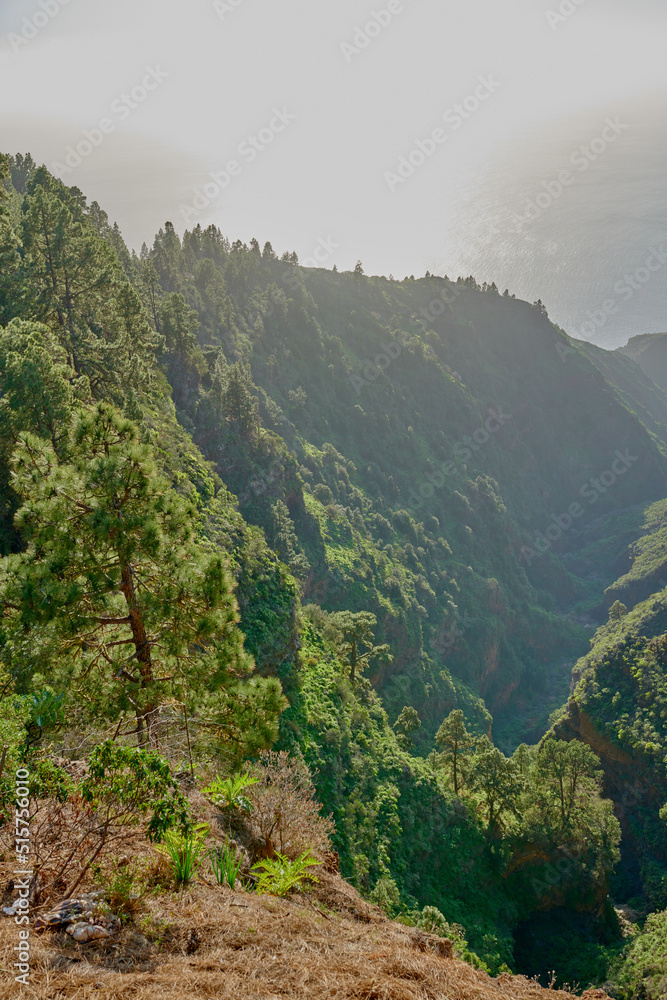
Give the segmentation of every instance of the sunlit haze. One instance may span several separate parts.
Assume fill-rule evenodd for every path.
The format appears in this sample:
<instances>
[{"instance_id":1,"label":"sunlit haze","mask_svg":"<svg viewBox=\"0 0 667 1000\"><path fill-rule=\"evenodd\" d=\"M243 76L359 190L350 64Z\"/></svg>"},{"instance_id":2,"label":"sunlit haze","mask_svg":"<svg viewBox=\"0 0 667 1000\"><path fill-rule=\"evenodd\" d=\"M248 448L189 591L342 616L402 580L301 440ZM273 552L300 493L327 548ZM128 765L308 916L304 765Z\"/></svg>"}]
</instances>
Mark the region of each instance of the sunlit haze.
<instances>
[{"instance_id":1,"label":"sunlit haze","mask_svg":"<svg viewBox=\"0 0 667 1000\"><path fill-rule=\"evenodd\" d=\"M360 258L368 274L469 273L546 305L553 319L575 335L612 347L633 333L661 331L665 278L660 271L628 301L612 289L627 271L631 276L667 230L667 219L652 207L665 201L664 137L667 8L657 0L472 0L466 4L429 0L317 3L306 0L193 0L85 0L4 0L0 12L0 65L2 149L32 155L102 204L137 251L168 218L178 229L214 222L231 238L270 240L279 250L294 249L307 263L321 240L333 247L323 266L348 269ZM593 331L588 316L612 295L619 297L619 310ZM531 202L544 206L526 225L517 224ZM571 156L594 142L587 169ZM558 195L558 174L569 167L573 178ZM614 134L606 121L620 123Z\"/></svg>"}]
</instances>

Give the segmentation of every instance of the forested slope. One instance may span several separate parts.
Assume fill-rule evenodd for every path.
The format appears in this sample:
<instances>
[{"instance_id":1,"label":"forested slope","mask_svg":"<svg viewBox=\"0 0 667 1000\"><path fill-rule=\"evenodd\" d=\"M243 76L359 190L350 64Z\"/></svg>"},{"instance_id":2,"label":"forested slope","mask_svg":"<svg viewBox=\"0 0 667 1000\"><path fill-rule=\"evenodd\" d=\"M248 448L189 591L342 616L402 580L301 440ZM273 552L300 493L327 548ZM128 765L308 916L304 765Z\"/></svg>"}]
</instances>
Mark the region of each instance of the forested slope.
<instances>
[{"instance_id":1,"label":"forested slope","mask_svg":"<svg viewBox=\"0 0 667 1000\"><path fill-rule=\"evenodd\" d=\"M560 979L602 980L620 931L607 897L620 831L596 757L579 740L540 740L551 712L567 699L572 663L586 651L590 630L604 619L615 579L627 569L627 546L640 538L645 509L666 495L665 397L633 364L572 342L550 323L540 302L532 306L469 279L389 279L299 267L296 255L230 241L213 227L178 235L169 222L139 255L130 253L100 207L21 156L9 160L0 212L0 500L2 505L3 697L9 710L2 737L20 754L67 754L75 731L80 747L135 716L140 743L162 713L210 767L213 758L230 773L271 746L309 765L323 812L332 814L342 874L388 911L412 922L428 918L458 939L460 953L496 972L504 966L547 972L524 929L536 911L580 912L582 951L573 946ZM146 636L138 638L133 572L146 588ZM134 647L137 668L120 653ZM565 801L562 774L572 782Z\"/></svg>"}]
</instances>

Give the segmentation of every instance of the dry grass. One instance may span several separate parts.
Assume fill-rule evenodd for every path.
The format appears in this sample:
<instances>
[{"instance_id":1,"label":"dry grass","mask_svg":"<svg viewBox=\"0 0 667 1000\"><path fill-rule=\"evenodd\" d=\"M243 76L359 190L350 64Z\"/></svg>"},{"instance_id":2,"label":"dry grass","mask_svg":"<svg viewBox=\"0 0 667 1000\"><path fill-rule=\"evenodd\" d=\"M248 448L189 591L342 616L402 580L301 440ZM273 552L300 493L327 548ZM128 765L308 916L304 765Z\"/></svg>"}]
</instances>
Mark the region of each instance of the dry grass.
<instances>
[{"instance_id":1,"label":"dry grass","mask_svg":"<svg viewBox=\"0 0 667 1000\"><path fill-rule=\"evenodd\" d=\"M569 1000L571 994L546 990L521 977L502 976L495 980L454 959L442 957L431 949L441 940L387 920L336 875L320 872L321 880L314 893L282 900L233 891L200 882L187 891L151 899L144 923L125 928L117 938L80 945L61 934L31 935L33 957L30 989L16 986L9 974L0 986L0 1000L20 994L52 1000L83 1000L90 997L171 1000L210 998L221 1000L269 1000L287 998L315 1000L532 1000ZM0 960L5 974L10 972L18 928L7 918L0 923ZM588 998L605 997L603 992L589 991Z\"/></svg>"}]
</instances>

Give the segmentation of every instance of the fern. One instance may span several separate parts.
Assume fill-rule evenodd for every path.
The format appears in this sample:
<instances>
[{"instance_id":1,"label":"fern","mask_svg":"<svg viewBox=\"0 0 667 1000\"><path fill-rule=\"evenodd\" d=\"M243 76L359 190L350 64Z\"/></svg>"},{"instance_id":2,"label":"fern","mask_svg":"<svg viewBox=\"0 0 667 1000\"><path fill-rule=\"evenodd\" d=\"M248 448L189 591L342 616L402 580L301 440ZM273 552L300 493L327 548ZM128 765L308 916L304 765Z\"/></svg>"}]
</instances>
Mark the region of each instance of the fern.
<instances>
[{"instance_id":1,"label":"fern","mask_svg":"<svg viewBox=\"0 0 667 1000\"><path fill-rule=\"evenodd\" d=\"M318 883L318 878L307 870L311 867L316 866L320 863L307 852L294 860L290 860L285 856L278 853L274 859L265 859L252 866L252 870L259 872L256 887L256 893L266 893L282 897L287 895L293 888L301 889L305 879Z\"/></svg>"},{"instance_id":2,"label":"fern","mask_svg":"<svg viewBox=\"0 0 667 1000\"><path fill-rule=\"evenodd\" d=\"M248 772L224 779L217 778L211 785L203 789L203 794L207 796L214 805L230 809L234 808L247 813L251 811L252 805L248 798L242 794L245 789L257 783L258 779L250 776Z\"/></svg>"}]
</instances>

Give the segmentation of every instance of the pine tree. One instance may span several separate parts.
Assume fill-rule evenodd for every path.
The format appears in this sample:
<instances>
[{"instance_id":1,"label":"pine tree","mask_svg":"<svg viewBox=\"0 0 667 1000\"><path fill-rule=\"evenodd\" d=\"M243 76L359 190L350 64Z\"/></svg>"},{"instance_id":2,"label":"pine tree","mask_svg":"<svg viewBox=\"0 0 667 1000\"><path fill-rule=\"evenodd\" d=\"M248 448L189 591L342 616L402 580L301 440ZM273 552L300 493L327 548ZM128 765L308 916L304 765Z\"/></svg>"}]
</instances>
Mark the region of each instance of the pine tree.
<instances>
[{"instance_id":1,"label":"pine tree","mask_svg":"<svg viewBox=\"0 0 667 1000\"><path fill-rule=\"evenodd\" d=\"M141 287L144 295L144 299L156 331L160 332L160 324L159 311L161 290L157 271L151 258L147 256L142 258L140 267L141 281Z\"/></svg>"},{"instance_id":2,"label":"pine tree","mask_svg":"<svg viewBox=\"0 0 667 1000\"><path fill-rule=\"evenodd\" d=\"M167 367L169 380L173 390L175 402L180 406L185 406L191 391L195 391L200 375L206 371L206 363L197 338L199 327L199 316L197 310L190 307L181 293L171 292L164 296L160 308L160 328L162 332L167 352Z\"/></svg>"},{"instance_id":3,"label":"pine tree","mask_svg":"<svg viewBox=\"0 0 667 1000\"><path fill-rule=\"evenodd\" d=\"M417 712L412 706L405 706L401 711L393 726L398 738L398 741L402 748L408 751L412 750L415 744L411 735L421 727L421 721Z\"/></svg>"},{"instance_id":4,"label":"pine tree","mask_svg":"<svg viewBox=\"0 0 667 1000\"><path fill-rule=\"evenodd\" d=\"M298 537L288 508L282 501L278 500L272 506L273 523L272 540L272 545L274 549L296 578L301 580L305 578L310 568L307 558L299 549Z\"/></svg>"},{"instance_id":5,"label":"pine tree","mask_svg":"<svg viewBox=\"0 0 667 1000\"><path fill-rule=\"evenodd\" d=\"M179 291L184 283L181 277L182 251L181 242L171 222L165 222L165 229L160 229L154 241L152 258L159 277L160 285L166 292Z\"/></svg>"},{"instance_id":6,"label":"pine tree","mask_svg":"<svg viewBox=\"0 0 667 1000\"><path fill-rule=\"evenodd\" d=\"M22 435L13 461L15 489L25 500L15 519L27 546L25 551L2 561L2 594L17 634L33 633L36 659L49 663L49 683L87 706L92 716L114 719L127 712L136 714L139 743L151 742L159 707L167 703L187 704L190 713L199 709L242 745L243 727L271 729L283 704L278 681L251 681L252 663L244 651L230 575L220 556L197 540L197 512L158 475L147 447L139 443L137 428L104 403L92 410L80 412L74 420L66 461L60 461L49 444L33 435Z\"/></svg>"},{"instance_id":7,"label":"pine tree","mask_svg":"<svg viewBox=\"0 0 667 1000\"><path fill-rule=\"evenodd\" d=\"M390 646L386 644L374 646L374 629L377 624L377 617L371 612L359 612L341 611L331 615L330 620L341 635L338 645L339 652L349 666L351 682L354 684L358 675L368 668L372 660L379 658L384 663L392 662L389 653Z\"/></svg>"},{"instance_id":8,"label":"pine tree","mask_svg":"<svg viewBox=\"0 0 667 1000\"><path fill-rule=\"evenodd\" d=\"M61 452L60 445L67 428L76 397L86 393L88 386L87 380L80 380L67 362L66 353L50 330L41 324L15 319L4 329L0 328L0 440L11 452L21 431L25 431L49 439L55 451Z\"/></svg>"},{"instance_id":9,"label":"pine tree","mask_svg":"<svg viewBox=\"0 0 667 1000\"><path fill-rule=\"evenodd\" d=\"M535 790L540 802L539 808L545 822L553 829L559 828L561 835L576 825L578 812L584 813L588 805L600 793L602 785L602 772L599 759L592 749L577 739L569 742L547 738L540 746L535 761Z\"/></svg>"},{"instance_id":10,"label":"pine tree","mask_svg":"<svg viewBox=\"0 0 667 1000\"><path fill-rule=\"evenodd\" d=\"M78 375L86 375L95 398L122 401L127 392L149 387L158 341L152 332L135 293L119 265L113 250L96 231L84 211L85 204L74 188L69 190L49 175L45 168L38 168L28 183L21 224L23 255L21 279L32 294L24 316L43 322L56 333L67 354L68 363Z\"/></svg>"},{"instance_id":11,"label":"pine tree","mask_svg":"<svg viewBox=\"0 0 667 1000\"><path fill-rule=\"evenodd\" d=\"M439 728L436 735L436 744L440 748L439 763L450 765L455 793L458 795L462 779L462 760L472 750L476 743L475 737L467 730L462 710L456 708L448 715Z\"/></svg>"},{"instance_id":12,"label":"pine tree","mask_svg":"<svg viewBox=\"0 0 667 1000\"><path fill-rule=\"evenodd\" d=\"M160 321L165 340L166 349L173 355L182 367L188 363L198 349L197 333L199 326L199 318L197 310L190 307L181 293L169 293L163 299L160 310Z\"/></svg>"},{"instance_id":13,"label":"pine tree","mask_svg":"<svg viewBox=\"0 0 667 1000\"><path fill-rule=\"evenodd\" d=\"M223 398L223 410L228 419L237 426L242 433L249 433L257 422L257 402L253 392L254 388L249 367L238 361L229 368Z\"/></svg>"},{"instance_id":14,"label":"pine tree","mask_svg":"<svg viewBox=\"0 0 667 1000\"><path fill-rule=\"evenodd\" d=\"M6 156L0 155L0 324L6 323L20 312L23 295L18 277L20 261L19 250L19 242L12 225L9 210L9 196L5 185L11 184L9 160Z\"/></svg>"},{"instance_id":15,"label":"pine tree","mask_svg":"<svg viewBox=\"0 0 667 1000\"><path fill-rule=\"evenodd\" d=\"M31 175L38 168L31 154L26 154L17 154L8 158L11 174L11 182L16 191L21 195L25 194L28 181Z\"/></svg>"},{"instance_id":16,"label":"pine tree","mask_svg":"<svg viewBox=\"0 0 667 1000\"><path fill-rule=\"evenodd\" d=\"M481 792L487 815L488 833L499 833L503 813L510 812L517 814L524 783L516 762L511 758L506 758L502 752L491 744L487 737L483 737L472 760L469 775L469 783L472 790Z\"/></svg>"}]
</instances>

